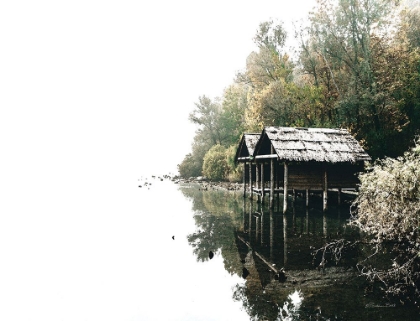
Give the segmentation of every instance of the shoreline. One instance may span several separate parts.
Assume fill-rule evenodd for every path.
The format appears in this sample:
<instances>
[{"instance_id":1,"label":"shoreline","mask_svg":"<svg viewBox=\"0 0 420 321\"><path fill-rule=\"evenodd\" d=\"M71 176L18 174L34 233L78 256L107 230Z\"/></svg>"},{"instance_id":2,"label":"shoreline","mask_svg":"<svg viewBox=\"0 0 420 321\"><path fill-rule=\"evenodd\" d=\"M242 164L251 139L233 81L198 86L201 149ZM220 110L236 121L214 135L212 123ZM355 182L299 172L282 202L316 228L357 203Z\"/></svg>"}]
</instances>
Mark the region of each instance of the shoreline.
<instances>
[{"instance_id":1,"label":"shoreline","mask_svg":"<svg viewBox=\"0 0 420 321\"><path fill-rule=\"evenodd\" d=\"M192 178L188 179L178 178L174 178L173 181L176 184L196 184L200 185L202 190L206 191L207 190L214 190L237 191L243 191L243 183L238 182L218 181L210 181L205 179L199 178Z\"/></svg>"}]
</instances>

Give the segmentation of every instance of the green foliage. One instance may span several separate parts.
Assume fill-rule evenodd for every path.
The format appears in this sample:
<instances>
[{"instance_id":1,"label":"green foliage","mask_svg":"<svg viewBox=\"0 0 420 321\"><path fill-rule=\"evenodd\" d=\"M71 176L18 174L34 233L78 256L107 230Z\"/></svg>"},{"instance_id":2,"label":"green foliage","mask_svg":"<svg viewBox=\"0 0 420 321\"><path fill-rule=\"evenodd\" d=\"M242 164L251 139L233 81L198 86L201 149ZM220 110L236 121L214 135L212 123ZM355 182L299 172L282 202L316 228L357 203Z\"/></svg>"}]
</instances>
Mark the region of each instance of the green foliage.
<instances>
[{"instance_id":1,"label":"green foliage","mask_svg":"<svg viewBox=\"0 0 420 321\"><path fill-rule=\"evenodd\" d=\"M214 145L206 154L204 157L203 168L203 175L212 180L224 180L228 170L228 166L226 156L226 150L223 146L219 145Z\"/></svg>"},{"instance_id":2,"label":"green foliage","mask_svg":"<svg viewBox=\"0 0 420 321\"><path fill-rule=\"evenodd\" d=\"M197 261L205 261L209 260L209 251L216 253L220 253L223 258L225 269L231 274L241 275L243 266L240 260L236 244L234 230L241 226L242 218L242 209L243 199L241 194L224 191L218 191L210 190L203 193L196 189L186 188L180 190L184 195L192 199L193 209L196 213L194 217L197 229L195 233L189 234L187 237L189 243L192 247L194 253L197 257Z\"/></svg>"},{"instance_id":3,"label":"green foliage","mask_svg":"<svg viewBox=\"0 0 420 321\"><path fill-rule=\"evenodd\" d=\"M212 180L219 181L228 180L234 182L240 181L242 176L242 166L237 166L235 163L236 148L237 148L236 144L231 146L227 149L220 145L215 145L208 151L204 157L203 168L203 174L208 178Z\"/></svg>"},{"instance_id":4,"label":"green foliage","mask_svg":"<svg viewBox=\"0 0 420 321\"><path fill-rule=\"evenodd\" d=\"M260 23L259 29L258 29L255 38L254 36L254 41L258 47L263 48L263 47L271 49L274 53L279 53L282 47L284 47L287 36L287 33L283 27L283 23L279 22L278 24L274 26L274 20L264 22Z\"/></svg>"},{"instance_id":5,"label":"green foliage","mask_svg":"<svg viewBox=\"0 0 420 321\"><path fill-rule=\"evenodd\" d=\"M179 175L184 178L195 177L201 176L202 166L201 162L197 162L195 159L192 154L187 154L184 159L181 163L177 165L178 169Z\"/></svg>"},{"instance_id":6,"label":"green foliage","mask_svg":"<svg viewBox=\"0 0 420 321\"><path fill-rule=\"evenodd\" d=\"M366 149L373 159L402 156L415 136L420 134L420 56L419 37L420 6L412 2L407 10L403 10L396 0L318 0L318 5L309 16L309 26L295 31L300 43L300 52L294 61L286 50L285 43L287 34L281 22L266 21L260 24L254 39L257 50L249 54L244 70L238 73L234 83L226 88L221 98L212 99L201 95L189 119L198 126L190 159L185 159L188 168L202 167L204 155L216 144L228 148L237 144L243 132L260 132L264 126L319 127L347 128ZM239 173L230 166L224 174L224 178L236 179Z\"/></svg>"},{"instance_id":7,"label":"green foliage","mask_svg":"<svg viewBox=\"0 0 420 321\"><path fill-rule=\"evenodd\" d=\"M226 147L234 144L236 145L245 130L245 123L244 119L247 106L247 96L249 87L241 84L234 84L225 89L222 104L222 109L219 121L222 129L223 137L222 145Z\"/></svg>"},{"instance_id":8,"label":"green foliage","mask_svg":"<svg viewBox=\"0 0 420 321\"><path fill-rule=\"evenodd\" d=\"M245 124L244 117L247 106L247 96L248 86L241 84L234 84L226 88L222 102L217 98L213 101L209 98L205 96L200 97L195 109L190 115L190 120L199 126L195 136L192 148L192 153L186 156L179 167L180 175L184 177L197 176L201 175L204 161L204 155L209 151L212 146L220 145L226 148L233 145L236 146L245 129ZM223 179L236 180L238 175L236 167L227 166L227 172L223 174Z\"/></svg>"},{"instance_id":9,"label":"green foliage","mask_svg":"<svg viewBox=\"0 0 420 321\"><path fill-rule=\"evenodd\" d=\"M199 102L195 104L197 106L194 110L189 116L190 121L200 126L198 132L204 140L208 140L213 144L221 144L221 127L219 121L220 116L221 112L221 107L217 100L213 101L209 98L203 95L204 96L199 97Z\"/></svg>"},{"instance_id":10,"label":"green foliage","mask_svg":"<svg viewBox=\"0 0 420 321\"><path fill-rule=\"evenodd\" d=\"M243 166L238 166L235 162L235 158L237 149L237 145L236 144L231 146L226 150L226 158L228 170L226 178L231 182L237 182L241 181L243 172Z\"/></svg>"}]
</instances>

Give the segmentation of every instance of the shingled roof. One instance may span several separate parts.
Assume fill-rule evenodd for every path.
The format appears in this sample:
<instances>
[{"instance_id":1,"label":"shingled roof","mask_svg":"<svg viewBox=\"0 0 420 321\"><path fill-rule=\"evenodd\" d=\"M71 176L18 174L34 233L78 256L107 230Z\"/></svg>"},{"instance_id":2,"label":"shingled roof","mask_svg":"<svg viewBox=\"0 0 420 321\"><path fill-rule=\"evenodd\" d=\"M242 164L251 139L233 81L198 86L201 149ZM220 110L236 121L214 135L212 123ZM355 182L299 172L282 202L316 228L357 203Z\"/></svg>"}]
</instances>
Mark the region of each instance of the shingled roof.
<instances>
[{"instance_id":1,"label":"shingled roof","mask_svg":"<svg viewBox=\"0 0 420 321\"><path fill-rule=\"evenodd\" d=\"M255 147L257 144L260 138L261 133L244 133L242 137L240 142L239 147L237 150L236 157L235 156L236 161L240 160L249 159L249 156L253 156L255 152Z\"/></svg>"},{"instance_id":2,"label":"shingled roof","mask_svg":"<svg viewBox=\"0 0 420 321\"><path fill-rule=\"evenodd\" d=\"M254 156L271 154L271 144L279 160L288 161L311 161L337 163L342 162L349 162L353 163L361 161L367 161L371 160L370 156L366 153L357 141L347 130L343 129L311 128L271 127L265 127L257 144L254 151Z\"/></svg>"}]
</instances>

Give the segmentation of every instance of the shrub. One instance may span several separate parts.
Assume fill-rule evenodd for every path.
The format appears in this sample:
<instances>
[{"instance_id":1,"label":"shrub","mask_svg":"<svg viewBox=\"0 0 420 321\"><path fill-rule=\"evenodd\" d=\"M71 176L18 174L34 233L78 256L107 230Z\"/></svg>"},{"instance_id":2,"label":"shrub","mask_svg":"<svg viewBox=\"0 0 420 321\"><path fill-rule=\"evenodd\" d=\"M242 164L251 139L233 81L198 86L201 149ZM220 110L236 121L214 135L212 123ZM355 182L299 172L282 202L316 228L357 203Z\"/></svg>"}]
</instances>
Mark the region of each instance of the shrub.
<instances>
[{"instance_id":1,"label":"shrub","mask_svg":"<svg viewBox=\"0 0 420 321\"><path fill-rule=\"evenodd\" d=\"M397 240L402 242L407 241L412 242L417 241L420 218L420 145L418 144L411 151L396 159L387 158L378 162L366 173L364 173L359 176L361 184L358 197L356 200L357 208L357 218L353 221L363 231L375 236L379 241L384 240Z\"/></svg>"},{"instance_id":2,"label":"shrub","mask_svg":"<svg viewBox=\"0 0 420 321\"><path fill-rule=\"evenodd\" d=\"M227 179L231 182L237 182L241 181L242 178L243 168L242 166L237 166L235 162L235 159L237 147L236 145L231 145L226 151L226 156L228 168Z\"/></svg>"},{"instance_id":3,"label":"shrub","mask_svg":"<svg viewBox=\"0 0 420 321\"><path fill-rule=\"evenodd\" d=\"M203 175L212 180L224 180L228 171L228 166L226 156L226 150L223 146L219 145L215 145L205 154L203 164Z\"/></svg>"},{"instance_id":4,"label":"shrub","mask_svg":"<svg viewBox=\"0 0 420 321\"><path fill-rule=\"evenodd\" d=\"M357 213L350 222L372 237L372 241L376 246L376 251L373 256L379 253L382 245L392 243L394 256L388 268L380 270L370 267L367 260L360 265L362 273L372 280L378 280L384 283L386 291L391 294L402 296L406 299L410 299L413 294L420 296L420 235L419 231L420 223L420 140L413 149L397 159L388 158L376 162L370 171L359 176L361 184L359 194L354 203L357 209Z\"/></svg>"}]
</instances>

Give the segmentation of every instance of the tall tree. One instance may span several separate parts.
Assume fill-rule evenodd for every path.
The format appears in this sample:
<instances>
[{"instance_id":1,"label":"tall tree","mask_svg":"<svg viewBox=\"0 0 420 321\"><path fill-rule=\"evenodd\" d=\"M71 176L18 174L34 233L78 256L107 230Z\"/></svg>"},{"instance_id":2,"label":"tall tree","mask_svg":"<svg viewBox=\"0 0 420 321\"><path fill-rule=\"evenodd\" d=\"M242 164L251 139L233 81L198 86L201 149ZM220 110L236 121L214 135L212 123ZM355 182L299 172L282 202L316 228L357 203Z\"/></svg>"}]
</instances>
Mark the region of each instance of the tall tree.
<instances>
[{"instance_id":1,"label":"tall tree","mask_svg":"<svg viewBox=\"0 0 420 321\"><path fill-rule=\"evenodd\" d=\"M351 129L358 139L365 142L374 157L382 156L393 152L387 149L386 142L392 132L390 129L394 123L404 123L404 115L400 113L398 104L391 92L382 86L392 70L387 60L383 60L389 73L385 75L379 72L379 68L383 69L384 65L379 65L375 62L381 59L380 55L386 55L387 49L392 42L391 33L392 27L390 23L395 1L387 0L318 0L318 10L313 12L310 17L311 26L309 32L309 39L302 47L301 59L303 68L314 77L314 82L319 86L323 85L325 98L330 98L328 117L337 124Z\"/></svg>"},{"instance_id":2,"label":"tall tree","mask_svg":"<svg viewBox=\"0 0 420 321\"><path fill-rule=\"evenodd\" d=\"M203 95L199 97L199 102L194 104L196 107L193 111L189 116L190 121L191 121L199 126L198 133L200 133L203 139L210 141L214 145L221 144L222 138L221 128L219 122L221 111L221 106L217 100L213 101L209 98Z\"/></svg>"},{"instance_id":3,"label":"tall tree","mask_svg":"<svg viewBox=\"0 0 420 321\"><path fill-rule=\"evenodd\" d=\"M248 107L245 120L249 130L254 131L261 130L262 126L278 124L284 122L285 116L290 108L290 104L286 96L284 98L285 88L285 84L292 80L293 64L288 54L284 52L284 47L287 34L281 23L275 25L273 21L269 21L261 23L254 39L254 41L258 47L258 52L254 52L249 55L247 59L245 72L238 75L238 81L250 86L248 93Z\"/></svg>"},{"instance_id":4,"label":"tall tree","mask_svg":"<svg viewBox=\"0 0 420 321\"><path fill-rule=\"evenodd\" d=\"M221 143L226 147L237 144L245 129L245 124L244 115L248 105L247 97L249 89L249 86L238 83L234 83L225 89L222 101L222 109L219 121L219 125L221 128L224 139Z\"/></svg>"}]
</instances>

